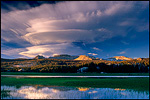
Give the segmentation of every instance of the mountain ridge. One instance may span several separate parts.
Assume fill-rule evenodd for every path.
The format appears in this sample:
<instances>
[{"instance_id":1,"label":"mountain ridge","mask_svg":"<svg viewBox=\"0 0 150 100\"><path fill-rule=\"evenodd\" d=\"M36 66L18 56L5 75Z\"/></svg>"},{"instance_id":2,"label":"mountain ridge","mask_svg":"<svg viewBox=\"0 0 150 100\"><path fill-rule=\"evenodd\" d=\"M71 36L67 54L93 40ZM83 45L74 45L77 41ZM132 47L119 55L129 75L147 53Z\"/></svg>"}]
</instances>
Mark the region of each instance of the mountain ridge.
<instances>
[{"instance_id":1,"label":"mountain ridge","mask_svg":"<svg viewBox=\"0 0 150 100\"><path fill-rule=\"evenodd\" d=\"M128 57L122 56L115 56L113 57L109 57L111 58L109 59L114 58L117 60L131 60L133 59Z\"/></svg>"},{"instance_id":2,"label":"mountain ridge","mask_svg":"<svg viewBox=\"0 0 150 100\"><path fill-rule=\"evenodd\" d=\"M95 60L101 60L116 61L131 60L136 60L140 61L144 59L147 59L145 58L139 58L141 57L134 59L128 57L122 56L116 56L105 59L100 58L96 58L93 56L88 56L84 55L74 56L66 54L62 54L60 55L56 55L52 57L45 58L44 56L40 55L38 55L31 59L60 59L75 60L92 60L90 59ZM24 60L28 60L28 58L17 58L13 59L1 58L1 61L6 61L17 60L15 61L19 60L17 61Z\"/></svg>"}]
</instances>

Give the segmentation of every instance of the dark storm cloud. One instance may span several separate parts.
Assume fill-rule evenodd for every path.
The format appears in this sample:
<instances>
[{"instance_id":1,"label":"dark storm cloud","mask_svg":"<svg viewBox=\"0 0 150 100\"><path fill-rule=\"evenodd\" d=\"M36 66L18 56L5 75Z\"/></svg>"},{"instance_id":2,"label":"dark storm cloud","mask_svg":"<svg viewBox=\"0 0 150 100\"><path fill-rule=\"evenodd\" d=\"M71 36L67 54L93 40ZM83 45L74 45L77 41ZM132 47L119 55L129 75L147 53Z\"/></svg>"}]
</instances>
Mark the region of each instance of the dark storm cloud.
<instances>
[{"instance_id":1,"label":"dark storm cloud","mask_svg":"<svg viewBox=\"0 0 150 100\"><path fill-rule=\"evenodd\" d=\"M13 11L14 10L18 10L16 9L21 10L27 10L32 8L33 7L37 7L43 4L55 4L59 2L63 2L61 1L6 1L2 0L1 3L1 9L2 9L7 12Z\"/></svg>"}]
</instances>

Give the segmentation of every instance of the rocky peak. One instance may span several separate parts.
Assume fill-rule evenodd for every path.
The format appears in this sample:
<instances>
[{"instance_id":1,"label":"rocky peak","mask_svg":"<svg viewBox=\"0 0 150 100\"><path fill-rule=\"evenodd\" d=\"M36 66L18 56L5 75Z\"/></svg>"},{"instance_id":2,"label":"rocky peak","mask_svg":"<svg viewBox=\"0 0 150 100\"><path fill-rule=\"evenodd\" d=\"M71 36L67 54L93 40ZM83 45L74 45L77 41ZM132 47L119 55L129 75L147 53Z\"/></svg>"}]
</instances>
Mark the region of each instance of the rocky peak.
<instances>
[{"instance_id":1,"label":"rocky peak","mask_svg":"<svg viewBox=\"0 0 150 100\"><path fill-rule=\"evenodd\" d=\"M93 59L85 55L81 55L77 58L73 60L91 60Z\"/></svg>"},{"instance_id":2,"label":"rocky peak","mask_svg":"<svg viewBox=\"0 0 150 100\"><path fill-rule=\"evenodd\" d=\"M38 55L33 59L44 59L45 57Z\"/></svg>"}]
</instances>

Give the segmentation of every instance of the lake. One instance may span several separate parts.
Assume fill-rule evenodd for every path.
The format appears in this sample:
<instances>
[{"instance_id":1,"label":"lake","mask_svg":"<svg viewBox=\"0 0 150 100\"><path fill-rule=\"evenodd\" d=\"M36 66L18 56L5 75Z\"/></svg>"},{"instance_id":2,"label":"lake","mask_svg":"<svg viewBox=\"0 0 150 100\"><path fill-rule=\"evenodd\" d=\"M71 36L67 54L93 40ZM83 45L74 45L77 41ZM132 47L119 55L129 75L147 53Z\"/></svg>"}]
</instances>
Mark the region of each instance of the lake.
<instances>
[{"instance_id":1,"label":"lake","mask_svg":"<svg viewBox=\"0 0 150 100\"><path fill-rule=\"evenodd\" d=\"M1 85L1 99L149 99L149 91L138 91L130 89L120 88L94 88L88 87L90 88L83 87L79 87L61 86L51 86L33 85L29 86L31 85L26 86L26 85L18 87L14 86Z\"/></svg>"}]
</instances>

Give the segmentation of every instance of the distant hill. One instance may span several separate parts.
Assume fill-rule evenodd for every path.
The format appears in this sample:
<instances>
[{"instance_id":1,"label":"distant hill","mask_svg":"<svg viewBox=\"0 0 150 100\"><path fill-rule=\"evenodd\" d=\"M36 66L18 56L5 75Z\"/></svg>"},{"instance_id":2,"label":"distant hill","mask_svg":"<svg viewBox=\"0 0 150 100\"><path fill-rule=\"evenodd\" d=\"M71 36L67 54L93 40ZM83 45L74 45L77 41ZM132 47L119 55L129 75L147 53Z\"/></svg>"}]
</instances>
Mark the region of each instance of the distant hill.
<instances>
[{"instance_id":1,"label":"distant hill","mask_svg":"<svg viewBox=\"0 0 150 100\"><path fill-rule=\"evenodd\" d=\"M52 57L48 57L51 59L62 59L73 60L79 57L80 56L73 56L66 54L62 54L60 55L55 55Z\"/></svg>"},{"instance_id":2,"label":"distant hill","mask_svg":"<svg viewBox=\"0 0 150 100\"><path fill-rule=\"evenodd\" d=\"M88 56L84 55L81 55L77 58L73 60L91 60L93 59Z\"/></svg>"},{"instance_id":3,"label":"distant hill","mask_svg":"<svg viewBox=\"0 0 150 100\"><path fill-rule=\"evenodd\" d=\"M27 58L17 58L14 60L27 60Z\"/></svg>"},{"instance_id":4,"label":"distant hill","mask_svg":"<svg viewBox=\"0 0 150 100\"><path fill-rule=\"evenodd\" d=\"M113 59L114 61L117 60L132 60L132 58L130 58L122 56L115 56L108 59Z\"/></svg>"},{"instance_id":5,"label":"distant hill","mask_svg":"<svg viewBox=\"0 0 150 100\"><path fill-rule=\"evenodd\" d=\"M19 61L30 60L30 59L21 58L20 60L20 58L14 59L9 59L1 58L1 62L8 62L15 61Z\"/></svg>"},{"instance_id":6,"label":"distant hill","mask_svg":"<svg viewBox=\"0 0 150 100\"><path fill-rule=\"evenodd\" d=\"M12 60L10 59L1 58L1 62L5 62L10 61Z\"/></svg>"},{"instance_id":7,"label":"distant hill","mask_svg":"<svg viewBox=\"0 0 150 100\"><path fill-rule=\"evenodd\" d=\"M93 60L100 60L100 58L96 58L93 56L87 56Z\"/></svg>"},{"instance_id":8,"label":"distant hill","mask_svg":"<svg viewBox=\"0 0 150 100\"><path fill-rule=\"evenodd\" d=\"M149 61L149 58L137 58L136 60L140 61L147 60Z\"/></svg>"},{"instance_id":9,"label":"distant hill","mask_svg":"<svg viewBox=\"0 0 150 100\"><path fill-rule=\"evenodd\" d=\"M45 57L38 55L34 58L32 59L45 59Z\"/></svg>"},{"instance_id":10,"label":"distant hill","mask_svg":"<svg viewBox=\"0 0 150 100\"><path fill-rule=\"evenodd\" d=\"M71 57L71 55L66 54L63 54L59 55L55 55L52 57Z\"/></svg>"}]
</instances>

